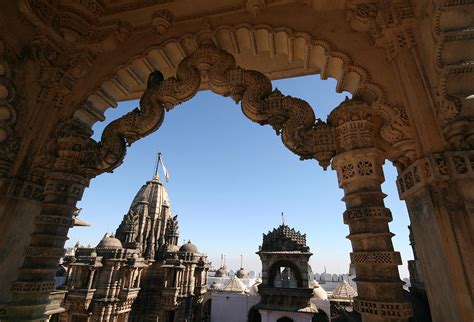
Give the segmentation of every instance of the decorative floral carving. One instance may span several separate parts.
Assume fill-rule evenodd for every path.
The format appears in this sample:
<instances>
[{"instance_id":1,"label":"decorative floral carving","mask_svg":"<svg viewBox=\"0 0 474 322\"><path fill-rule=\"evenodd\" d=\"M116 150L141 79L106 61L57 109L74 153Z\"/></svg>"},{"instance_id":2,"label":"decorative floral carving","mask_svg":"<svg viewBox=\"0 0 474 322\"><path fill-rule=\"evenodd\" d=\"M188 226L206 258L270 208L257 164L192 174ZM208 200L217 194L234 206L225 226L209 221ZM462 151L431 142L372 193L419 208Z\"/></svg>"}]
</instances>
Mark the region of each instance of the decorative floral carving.
<instances>
[{"instance_id":1,"label":"decorative floral carving","mask_svg":"<svg viewBox=\"0 0 474 322\"><path fill-rule=\"evenodd\" d=\"M350 179L351 178L355 176L355 170L353 165L349 163L344 165L343 165L341 169L341 175L344 180Z\"/></svg>"},{"instance_id":2,"label":"decorative floral carving","mask_svg":"<svg viewBox=\"0 0 474 322\"><path fill-rule=\"evenodd\" d=\"M369 176L373 174L373 166L371 162L369 161L359 161L357 165L358 170L358 174L361 176Z\"/></svg>"}]
</instances>

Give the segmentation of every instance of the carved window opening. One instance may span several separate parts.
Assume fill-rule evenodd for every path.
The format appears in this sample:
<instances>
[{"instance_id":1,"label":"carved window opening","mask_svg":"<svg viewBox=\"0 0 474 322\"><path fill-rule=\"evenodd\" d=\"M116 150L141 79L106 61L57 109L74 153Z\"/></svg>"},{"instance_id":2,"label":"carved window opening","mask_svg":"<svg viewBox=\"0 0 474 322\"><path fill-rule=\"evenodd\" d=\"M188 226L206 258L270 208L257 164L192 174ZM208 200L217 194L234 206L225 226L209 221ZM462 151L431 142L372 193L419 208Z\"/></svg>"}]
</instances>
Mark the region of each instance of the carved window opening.
<instances>
[{"instance_id":1,"label":"carved window opening","mask_svg":"<svg viewBox=\"0 0 474 322\"><path fill-rule=\"evenodd\" d=\"M281 288L293 288L302 287L302 277L300 271L296 265L292 262L285 260L280 260L273 264L270 269L269 280L270 287Z\"/></svg>"}]
</instances>

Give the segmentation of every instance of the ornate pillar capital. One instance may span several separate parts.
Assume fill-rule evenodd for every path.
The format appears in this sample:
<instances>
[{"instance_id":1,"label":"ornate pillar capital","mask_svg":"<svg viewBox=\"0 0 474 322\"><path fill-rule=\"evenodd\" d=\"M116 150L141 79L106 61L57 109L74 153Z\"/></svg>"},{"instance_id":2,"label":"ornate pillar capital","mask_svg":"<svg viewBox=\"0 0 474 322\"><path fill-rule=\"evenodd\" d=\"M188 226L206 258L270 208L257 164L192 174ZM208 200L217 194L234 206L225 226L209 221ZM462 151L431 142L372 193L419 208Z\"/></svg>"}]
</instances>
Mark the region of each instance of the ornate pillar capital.
<instances>
[{"instance_id":1,"label":"ornate pillar capital","mask_svg":"<svg viewBox=\"0 0 474 322\"><path fill-rule=\"evenodd\" d=\"M381 122L376 113L367 103L356 99L350 99L346 98L342 103L331 112L328 118L328 124L335 128L335 133L337 148L337 154L358 149L372 148L376 146L376 130L377 122Z\"/></svg>"}]
</instances>

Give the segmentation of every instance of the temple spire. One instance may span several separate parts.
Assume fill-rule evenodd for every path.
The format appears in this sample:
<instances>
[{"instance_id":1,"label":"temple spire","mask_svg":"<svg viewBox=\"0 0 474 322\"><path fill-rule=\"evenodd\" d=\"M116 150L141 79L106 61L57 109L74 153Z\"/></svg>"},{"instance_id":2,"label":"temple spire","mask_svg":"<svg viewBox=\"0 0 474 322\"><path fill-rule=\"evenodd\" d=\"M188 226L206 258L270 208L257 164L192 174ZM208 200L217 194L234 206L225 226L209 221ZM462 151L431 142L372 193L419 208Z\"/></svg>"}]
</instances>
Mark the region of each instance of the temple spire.
<instances>
[{"instance_id":1,"label":"temple spire","mask_svg":"<svg viewBox=\"0 0 474 322\"><path fill-rule=\"evenodd\" d=\"M285 219L284 212L281 212L282 225L284 226L285 224Z\"/></svg>"}]
</instances>

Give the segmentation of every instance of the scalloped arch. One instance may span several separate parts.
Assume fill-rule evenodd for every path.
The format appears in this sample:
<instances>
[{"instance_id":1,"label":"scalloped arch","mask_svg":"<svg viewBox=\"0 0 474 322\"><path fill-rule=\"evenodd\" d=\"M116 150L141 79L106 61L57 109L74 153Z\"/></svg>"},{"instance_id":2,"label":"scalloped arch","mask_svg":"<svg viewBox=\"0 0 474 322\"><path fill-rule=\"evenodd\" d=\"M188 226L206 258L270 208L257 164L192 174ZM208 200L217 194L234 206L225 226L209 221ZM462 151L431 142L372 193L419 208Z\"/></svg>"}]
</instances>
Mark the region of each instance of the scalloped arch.
<instances>
[{"instance_id":1,"label":"scalloped arch","mask_svg":"<svg viewBox=\"0 0 474 322\"><path fill-rule=\"evenodd\" d=\"M393 106L386 102L385 92L379 85L371 81L369 73L361 65L356 65L348 54L338 50L328 41L314 38L306 32L295 32L286 27L273 28L267 25L252 26L247 24L232 26L224 25L212 30L201 31L195 34L185 34L178 38L169 39L158 45L151 46L142 53L129 59L128 63L117 67L114 73L104 80L98 90L90 95L74 115L73 119L91 129L95 122L105 120L104 113L108 108L116 106L119 101L139 98L145 90L147 76L154 70L159 69L166 78L175 75L177 67L181 61L205 42L210 40L218 47L232 54L240 66L248 70L257 70L265 74L268 78L273 79L313 74L319 74L322 79L333 78L337 80L336 92L347 91L372 105L384 118L385 124L381 132L385 140L395 145L399 141L410 141L412 135L404 107ZM201 89L206 88L206 82L202 81ZM414 149L408 144L406 151Z\"/></svg>"}]
</instances>

